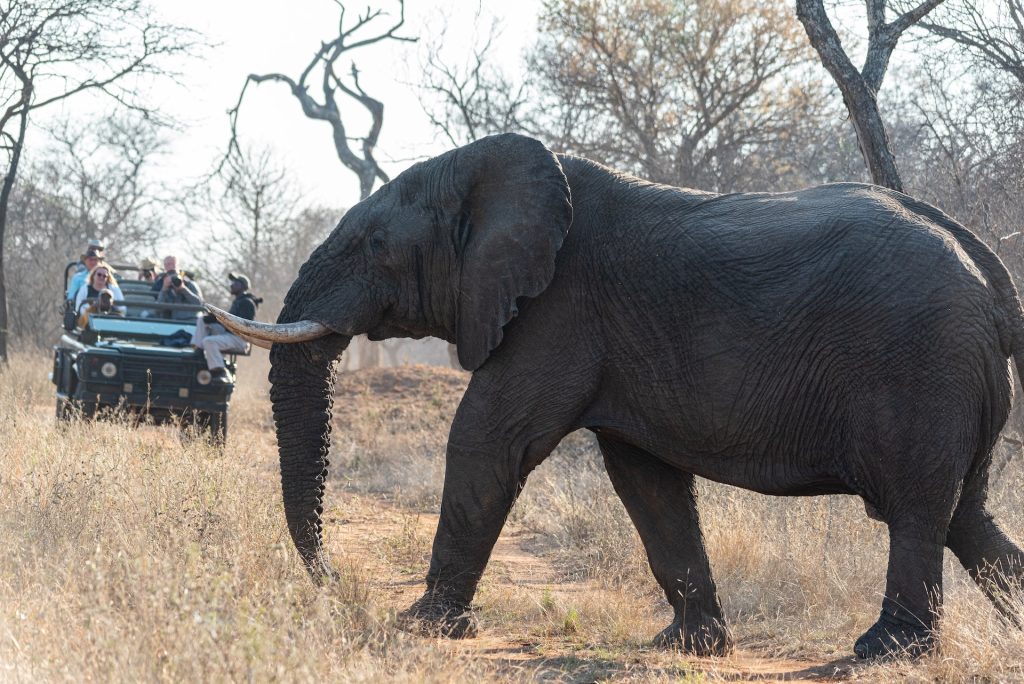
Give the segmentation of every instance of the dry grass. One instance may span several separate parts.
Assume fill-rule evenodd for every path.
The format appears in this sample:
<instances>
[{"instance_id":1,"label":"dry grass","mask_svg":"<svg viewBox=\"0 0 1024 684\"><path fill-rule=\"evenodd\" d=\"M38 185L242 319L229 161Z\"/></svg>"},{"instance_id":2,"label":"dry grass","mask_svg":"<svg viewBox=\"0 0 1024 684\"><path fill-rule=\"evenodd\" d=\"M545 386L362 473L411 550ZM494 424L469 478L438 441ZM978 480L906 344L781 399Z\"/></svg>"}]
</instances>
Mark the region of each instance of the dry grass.
<instances>
[{"instance_id":1,"label":"dry grass","mask_svg":"<svg viewBox=\"0 0 1024 684\"><path fill-rule=\"evenodd\" d=\"M532 658L520 661L485 658L467 645L419 639L395 631L389 588L345 555L338 555L344 580L317 591L299 568L283 525L263 359L249 359L232 410L228 449L223 454L201 443L182 443L169 428L134 428L117 420L58 429L52 418L53 388L46 380L47 358L22 356L0 373L0 440L4 444L0 486L0 681L121 680L456 681L617 678L641 681L696 681L731 676L729 659L694 669L682 655L648 650L644 644L670 617L631 525L611 490L590 437L574 434L532 476L510 522L530 534L523 544L565 583L541 590L518 568L493 562L478 596L485 633L528 645ZM825 662L848 654L854 638L876 618L883 584L886 543L883 526L868 520L856 500L844 496L782 500L715 485L703 485L701 512L723 602L743 649ZM421 577L426 568L431 528L417 515L435 509L443 476L444 441L464 376L450 373L436 380L427 372L424 384L383 391L370 383L343 387L349 398L337 401L333 450L336 475L329 487L327 542L331 547L332 522L362 515L373 523L375 512L358 511L347 492L382 493L399 504L398 520L370 546L388 577ZM947 560L947 604L938 653L917 661L856 669L855 678L944 681L1024 679L1024 633L1002 622L959 568ZM1018 455L993 487L993 508L1012 537L1024 541L1023 465Z\"/></svg>"}]
</instances>

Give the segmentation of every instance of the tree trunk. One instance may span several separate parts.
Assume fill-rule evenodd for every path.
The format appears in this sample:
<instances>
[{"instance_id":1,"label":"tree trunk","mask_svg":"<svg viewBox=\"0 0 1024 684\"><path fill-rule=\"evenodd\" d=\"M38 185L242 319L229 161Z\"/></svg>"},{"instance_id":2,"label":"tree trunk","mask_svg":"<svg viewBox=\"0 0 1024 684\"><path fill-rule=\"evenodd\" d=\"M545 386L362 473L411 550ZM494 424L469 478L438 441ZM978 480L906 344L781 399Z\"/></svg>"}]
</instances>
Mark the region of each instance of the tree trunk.
<instances>
[{"instance_id":1,"label":"tree trunk","mask_svg":"<svg viewBox=\"0 0 1024 684\"><path fill-rule=\"evenodd\" d=\"M8 337L9 327L4 259L4 247L9 204L16 176L27 128L28 112L26 104L20 115L18 135L12 147L10 164L0 192L0 362L6 364L8 360Z\"/></svg>"},{"instance_id":2,"label":"tree trunk","mask_svg":"<svg viewBox=\"0 0 1024 684\"><path fill-rule=\"evenodd\" d=\"M874 183L902 192L903 185L877 103L876 94L890 56L900 32L894 28L887 29L884 23L884 6L872 5L882 14L873 17L869 11L872 34L866 75L855 67L844 50L838 35L828 18L821 0L796 0L797 17L803 25L811 44L818 53L822 63L838 85L855 128L863 158Z\"/></svg>"},{"instance_id":3,"label":"tree trunk","mask_svg":"<svg viewBox=\"0 0 1024 684\"><path fill-rule=\"evenodd\" d=\"M843 94L844 101L850 114L864 161L874 183L903 193L903 184L883 121L878 108L876 97L863 82L845 83L837 81Z\"/></svg>"}]
</instances>

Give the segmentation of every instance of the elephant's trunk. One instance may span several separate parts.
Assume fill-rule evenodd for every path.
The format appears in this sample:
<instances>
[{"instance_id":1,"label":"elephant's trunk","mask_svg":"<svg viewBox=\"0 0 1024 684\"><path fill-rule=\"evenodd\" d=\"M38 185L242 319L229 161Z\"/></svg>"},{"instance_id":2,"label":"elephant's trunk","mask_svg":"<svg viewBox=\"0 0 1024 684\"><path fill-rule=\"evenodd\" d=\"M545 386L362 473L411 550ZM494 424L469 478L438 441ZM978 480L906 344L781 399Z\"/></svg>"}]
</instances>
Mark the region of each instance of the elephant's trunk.
<instances>
[{"instance_id":1,"label":"elephant's trunk","mask_svg":"<svg viewBox=\"0 0 1024 684\"><path fill-rule=\"evenodd\" d=\"M289 531L302 560L313 579L319 582L331 576L333 572L322 548L322 526L323 498L327 474L329 442L335 363L351 338L332 335L322 340L289 345L275 344L271 351L270 391L278 441L284 508Z\"/></svg>"}]
</instances>

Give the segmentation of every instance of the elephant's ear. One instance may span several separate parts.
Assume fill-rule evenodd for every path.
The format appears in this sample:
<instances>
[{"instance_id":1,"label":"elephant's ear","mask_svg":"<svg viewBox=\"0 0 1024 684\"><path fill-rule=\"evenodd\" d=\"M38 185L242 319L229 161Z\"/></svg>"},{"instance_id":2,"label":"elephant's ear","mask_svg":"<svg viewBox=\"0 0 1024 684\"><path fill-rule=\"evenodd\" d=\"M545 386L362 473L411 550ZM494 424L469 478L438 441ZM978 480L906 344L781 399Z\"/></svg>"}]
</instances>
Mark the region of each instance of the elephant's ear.
<instances>
[{"instance_id":1,"label":"elephant's ear","mask_svg":"<svg viewBox=\"0 0 1024 684\"><path fill-rule=\"evenodd\" d=\"M478 369L502 339L502 327L517 314L517 298L538 296L554 277L555 258L573 219L568 184L556 156L537 140L513 134L504 134L481 139L459 150L455 158L455 178L465 194L454 242L460 251L461 271L456 336L460 364L468 370Z\"/></svg>"}]
</instances>

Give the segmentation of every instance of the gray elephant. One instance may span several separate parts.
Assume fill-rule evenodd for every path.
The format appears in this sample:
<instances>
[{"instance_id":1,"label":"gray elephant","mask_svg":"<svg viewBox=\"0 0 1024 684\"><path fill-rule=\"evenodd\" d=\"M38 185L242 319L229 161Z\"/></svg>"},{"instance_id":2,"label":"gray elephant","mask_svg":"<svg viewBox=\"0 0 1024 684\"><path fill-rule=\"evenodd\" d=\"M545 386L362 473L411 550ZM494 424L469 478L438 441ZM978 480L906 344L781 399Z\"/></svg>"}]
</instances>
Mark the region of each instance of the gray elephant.
<instances>
[{"instance_id":1,"label":"gray elephant","mask_svg":"<svg viewBox=\"0 0 1024 684\"><path fill-rule=\"evenodd\" d=\"M1008 358L1024 361L1024 314L1004 265L976 236L938 210L905 195L870 185L843 183L786 193L713 194L647 183L581 158L553 154L536 140L509 134L484 139L414 166L349 211L301 269L275 326L222 317L224 324L258 342L272 342L270 376L287 525L303 562L317 580L332 575L321 541L334 366L351 337L364 332L372 339L433 336L456 343L459 361L474 374L450 429L442 504L424 596L402 615L408 625L458 638L476 633L471 600L502 526L528 475L568 433L585 427L595 433L612 483L638 530L655 575L676 615L655 640L701 654L726 652L731 646L696 513L694 476L774 495L856 494L889 527L890 558L880 618L854 645L860 657L923 652L933 644L932 630L941 598L943 549L948 546L995 604L1021 581L1024 553L1003 534L985 507L991 451L1008 414L1012 390Z\"/></svg>"}]
</instances>

